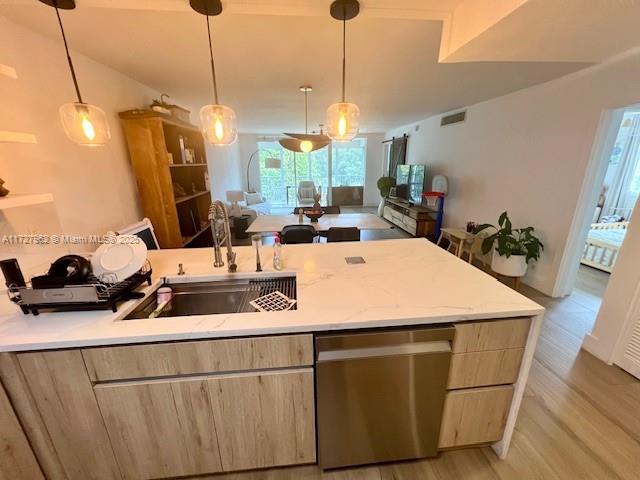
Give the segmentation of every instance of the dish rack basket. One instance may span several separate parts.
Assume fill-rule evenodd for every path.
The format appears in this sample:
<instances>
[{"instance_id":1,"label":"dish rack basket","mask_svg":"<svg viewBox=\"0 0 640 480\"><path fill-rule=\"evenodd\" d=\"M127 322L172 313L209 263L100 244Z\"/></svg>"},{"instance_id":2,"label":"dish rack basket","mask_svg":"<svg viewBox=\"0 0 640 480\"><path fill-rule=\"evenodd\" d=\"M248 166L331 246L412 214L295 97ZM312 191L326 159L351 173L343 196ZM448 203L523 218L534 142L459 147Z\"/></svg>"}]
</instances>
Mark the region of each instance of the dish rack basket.
<instances>
[{"instance_id":1,"label":"dish rack basket","mask_svg":"<svg viewBox=\"0 0 640 480\"><path fill-rule=\"evenodd\" d=\"M34 290L30 287L22 288L9 288L8 293L10 300L19 306L24 314L38 315L41 310L66 311L111 310L117 313L117 303L133 299L139 299L144 297L144 293L133 291L144 283L151 285L152 268L148 259L142 268L137 272L123 281L113 282L114 278L104 274L99 278L91 274L86 282L80 285L69 285L62 288L66 289L94 287L97 300L93 301L34 303L30 304L23 302L20 291Z\"/></svg>"}]
</instances>

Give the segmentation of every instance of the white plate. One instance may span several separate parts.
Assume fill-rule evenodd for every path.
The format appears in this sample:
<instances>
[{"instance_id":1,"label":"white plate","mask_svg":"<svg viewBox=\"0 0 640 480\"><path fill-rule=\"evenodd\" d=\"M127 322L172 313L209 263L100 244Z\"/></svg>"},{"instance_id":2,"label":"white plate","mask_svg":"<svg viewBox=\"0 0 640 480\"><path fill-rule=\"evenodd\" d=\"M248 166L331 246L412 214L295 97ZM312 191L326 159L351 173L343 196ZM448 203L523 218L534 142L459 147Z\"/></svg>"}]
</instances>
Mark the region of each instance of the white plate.
<instances>
[{"instance_id":1,"label":"white plate","mask_svg":"<svg viewBox=\"0 0 640 480\"><path fill-rule=\"evenodd\" d=\"M144 242L138 237L134 235L118 235L114 243L104 244L100 246L92 256L91 261L94 275L99 279L107 283L114 283L122 281L128 278L142 268L147 258L147 248Z\"/></svg>"}]
</instances>

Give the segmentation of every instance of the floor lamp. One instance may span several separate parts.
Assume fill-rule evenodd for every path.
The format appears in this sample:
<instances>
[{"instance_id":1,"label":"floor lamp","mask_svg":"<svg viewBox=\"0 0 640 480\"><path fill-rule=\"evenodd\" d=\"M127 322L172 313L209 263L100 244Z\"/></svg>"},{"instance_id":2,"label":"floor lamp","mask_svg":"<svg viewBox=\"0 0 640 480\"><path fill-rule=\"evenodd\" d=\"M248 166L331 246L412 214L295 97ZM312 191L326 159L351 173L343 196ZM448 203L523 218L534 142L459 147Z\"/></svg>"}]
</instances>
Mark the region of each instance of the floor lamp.
<instances>
[{"instance_id":1,"label":"floor lamp","mask_svg":"<svg viewBox=\"0 0 640 480\"><path fill-rule=\"evenodd\" d=\"M249 158L247 169L247 192L251 192L250 185L250 168L255 155L262 151L269 153L271 153L267 150L262 149L258 149L253 152ZM265 160L265 168L273 169L277 169L281 168L281 159L276 157L267 157Z\"/></svg>"}]
</instances>

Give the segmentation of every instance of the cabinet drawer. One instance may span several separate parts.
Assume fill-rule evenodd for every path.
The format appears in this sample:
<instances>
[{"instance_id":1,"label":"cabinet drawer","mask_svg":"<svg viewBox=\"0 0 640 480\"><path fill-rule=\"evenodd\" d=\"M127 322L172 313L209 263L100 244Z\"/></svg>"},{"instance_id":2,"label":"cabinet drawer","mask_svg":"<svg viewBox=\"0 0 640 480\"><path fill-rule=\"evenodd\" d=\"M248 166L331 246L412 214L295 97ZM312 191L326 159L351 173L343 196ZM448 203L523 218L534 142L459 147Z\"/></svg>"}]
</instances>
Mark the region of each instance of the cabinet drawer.
<instances>
[{"instance_id":1,"label":"cabinet drawer","mask_svg":"<svg viewBox=\"0 0 640 480\"><path fill-rule=\"evenodd\" d=\"M454 389L494 385L500 385L514 383L517 379L524 350L522 347L518 349L494 350L489 351L453 354L451 360L448 384L447 389Z\"/></svg>"},{"instance_id":2,"label":"cabinet drawer","mask_svg":"<svg viewBox=\"0 0 640 480\"><path fill-rule=\"evenodd\" d=\"M516 348L520 348L525 346L527 340L531 322L531 318L519 318L515 319L510 319L461 323L455 324L456 332L452 348L452 353L459 353Z\"/></svg>"},{"instance_id":3,"label":"cabinet drawer","mask_svg":"<svg viewBox=\"0 0 640 480\"><path fill-rule=\"evenodd\" d=\"M315 462L315 437L313 369L304 369L212 375L166 380L154 380L108 383L97 385L94 390L124 478L131 479L164 478Z\"/></svg>"},{"instance_id":4,"label":"cabinet drawer","mask_svg":"<svg viewBox=\"0 0 640 480\"><path fill-rule=\"evenodd\" d=\"M504 386L479 388L453 391L448 392L445 401L442 424L440 433L439 448L448 448L494 442L500 440L502 437L514 390L512 385Z\"/></svg>"},{"instance_id":5,"label":"cabinet drawer","mask_svg":"<svg viewBox=\"0 0 640 480\"><path fill-rule=\"evenodd\" d=\"M312 335L288 335L280 336L165 343L83 349L82 353L91 379L96 382L113 380L168 376L275 368L283 368L313 365L313 346Z\"/></svg>"}]
</instances>

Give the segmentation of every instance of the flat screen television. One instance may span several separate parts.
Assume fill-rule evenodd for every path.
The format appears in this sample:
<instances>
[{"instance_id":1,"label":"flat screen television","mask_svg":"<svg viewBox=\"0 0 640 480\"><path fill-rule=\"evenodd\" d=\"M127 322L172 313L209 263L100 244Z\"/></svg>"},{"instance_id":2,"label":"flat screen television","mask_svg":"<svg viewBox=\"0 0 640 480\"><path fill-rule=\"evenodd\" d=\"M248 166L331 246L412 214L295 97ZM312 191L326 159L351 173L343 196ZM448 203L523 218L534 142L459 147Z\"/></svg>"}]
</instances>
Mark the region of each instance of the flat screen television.
<instances>
[{"instance_id":1,"label":"flat screen television","mask_svg":"<svg viewBox=\"0 0 640 480\"><path fill-rule=\"evenodd\" d=\"M414 204L421 204L425 185L426 169L426 165L398 165L396 175L396 196Z\"/></svg>"}]
</instances>

